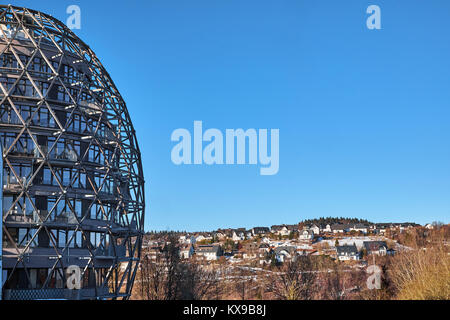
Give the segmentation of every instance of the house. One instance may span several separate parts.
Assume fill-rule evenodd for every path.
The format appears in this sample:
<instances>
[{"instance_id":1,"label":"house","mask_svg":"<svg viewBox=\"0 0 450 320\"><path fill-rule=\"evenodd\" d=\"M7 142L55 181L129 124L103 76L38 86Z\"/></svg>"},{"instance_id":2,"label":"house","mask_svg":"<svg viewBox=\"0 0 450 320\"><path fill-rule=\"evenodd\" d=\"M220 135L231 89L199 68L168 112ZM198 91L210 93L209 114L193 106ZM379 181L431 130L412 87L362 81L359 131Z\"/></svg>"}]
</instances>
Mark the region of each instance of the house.
<instances>
[{"instance_id":1,"label":"house","mask_svg":"<svg viewBox=\"0 0 450 320\"><path fill-rule=\"evenodd\" d=\"M271 226L271 232L277 235L285 236L289 235L290 232L286 225L275 225Z\"/></svg>"},{"instance_id":2,"label":"house","mask_svg":"<svg viewBox=\"0 0 450 320\"><path fill-rule=\"evenodd\" d=\"M153 245L147 249L144 255L151 261L153 262L157 261L158 257L160 257L163 251L163 246L159 245Z\"/></svg>"},{"instance_id":3,"label":"house","mask_svg":"<svg viewBox=\"0 0 450 320\"><path fill-rule=\"evenodd\" d=\"M245 235L245 229L241 228L239 229L233 230L232 235L232 240L235 241L241 241L245 240L246 236Z\"/></svg>"},{"instance_id":4,"label":"house","mask_svg":"<svg viewBox=\"0 0 450 320\"><path fill-rule=\"evenodd\" d=\"M182 259L188 259L192 257L194 253L194 246L190 244L185 244L187 245L182 245L179 252L181 260Z\"/></svg>"},{"instance_id":5,"label":"house","mask_svg":"<svg viewBox=\"0 0 450 320\"><path fill-rule=\"evenodd\" d=\"M359 260L360 258L356 245L344 245L342 246L336 246L336 252L338 260L343 261L355 260Z\"/></svg>"},{"instance_id":6,"label":"house","mask_svg":"<svg viewBox=\"0 0 450 320\"><path fill-rule=\"evenodd\" d=\"M291 246L281 246L276 248L275 247L274 253L275 251L275 257L277 261L282 263L286 261L294 258L296 254L296 250L295 247Z\"/></svg>"},{"instance_id":7,"label":"house","mask_svg":"<svg viewBox=\"0 0 450 320\"><path fill-rule=\"evenodd\" d=\"M331 226L331 229L333 233L342 233L349 232L350 230L350 226L345 224L335 224Z\"/></svg>"},{"instance_id":8,"label":"house","mask_svg":"<svg viewBox=\"0 0 450 320\"><path fill-rule=\"evenodd\" d=\"M307 229L300 231L299 239L302 240L312 240L314 237L314 232L311 230L305 230Z\"/></svg>"},{"instance_id":9,"label":"house","mask_svg":"<svg viewBox=\"0 0 450 320\"><path fill-rule=\"evenodd\" d=\"M310 226L309 230L311 230L314 234L315 235L321 234L320 233L320 229L317 225L313 224L314 225Z\"/></svg>"},{"instance_id":10,"label":"house","mask_svg":"<svg viewBox=\"0 0 450 320\"><path fill-rule=\"evenodd\" d=\"M286 225L287 229L291 232L289 233L298 232L299 228L300 227L296 224L292 225Z\"/></svg>"},{"instance_id":11,"label":"house","mask_svg":"<svg viewBox=\"0 0 450 320\"><path fill-rule=\"evenodd\" d=\"M211 235L207 234L200 234L195 237L195 242L193 243L198 242L206 240L212 240L212 239Z\"/></svg>"},{"instance_id":12,"label":"house","mask_svg":"<svg viewBox=\"0 0 450 320\"><path fill-rule=\"evenodd\" d=\"M266 237L263 237L261 240L262 243L269 244L271 242L270 238Z\"/></svg>"},{"instance_id":13,"label":"house","mask_svg":"<svg viewBox=\"0 0 450 320\"><path fill-rule=\"evenodd\" d=\"M266 253L270 252L270 246L266 243L261 243L258 248L258 251L261 253Z\"/></svg>"},{"instance_id":14,"label":"house","mask_svg":"<svg viewBox=\"0 0 450 320\"><path fill-rule=\"evenodd\" d=\"M179 242L182 244L195 244L196 240L196 238L194 236L190 235L181 235L179 238Z\"/></svg>"},{"instance_id":15,"label":"house","mask_svg":"<svg viewBox=\"0 0 450 320\"><path fill-rule=\"evenodd\" d=\"M368 232L368 228L370 228L366 225L362 224L355 224L350 227L350 231L354 231L361 232L365 234Z\"/></svg>"},{"instance_id":16,"label":"house","mask_svg":"<svg viewBox=\"0 0 450 320\"><path fill-rule=\"evenodd\" d=\"M259 246L257 243L253 242L249 243L248 243L241 249L242 257L245 259L254 259L258 257L259 257Z\"/></svg>"},{"instance_id":17,"label":"house","mask_svg":"<svg viewBox=\"0 0 450 320\"><path fill-rule=\"evenodd\" d=\"M388 248L386 242L384 241L364 241L363 244L364 248L366 251L368 255L374 254L382 256L386 256Z\"/></svg>"},{"instance_id":18,"label":"house","mask_svg":"<svg viewBox=\"0 0 450 320\"><path fill-rule=\"evenodd\" d=\"M269 233L270 233L270 229L266 227L255 227L251 229L251 231L254 236L259 236L257 235L263 236Z\"/></svg>"},{"instance_id":19,"label":"house","mask_svg":"<svg viewBox=\"0 0 450 320\"><path fill-rule=\"evenodd\" d=\"M329 232L331 233L332 232L331 225L329 224L325 224L327 225L322 226L322 232Z\"/></svg>"},{"instance_id":20,"label":"house","mask_svg":"<svg viewBox=\"0 0 450 320\"><path fill-rule=\"evenodd\" d=\"M227 233L226 232L221 230L216 230L218 231L214 232L214 236L219 240L223 240L227 237Z\"/></svg>"},{"instance_id":21,"label":"house","mask_svg":"<svg viewBox=\"0 0 450 320\"><path fill-rule=\"evenodd\" d=\"M195 252L197 256L202 257L207 260L209 261L213 260L217 260L222 254L222 250L220 246L218 245L200 245L196 247Z\"/></svg>"},{"instance_id":22,"label":"house","mask_svg":"<svg viewBox=\"0 0 450 320\"><path fill-rule=\"evenodd\" d=\"M426 229L432 229L435 227L431 224L429 223L424 226Z\"/></svg>"},{"instance_id":23,"label":"house","mask_svg":"<svg viewBox=\"0 0 450 320\"><path fill-rule=\"evenodd\" d=\"M295 232L298 231L298 225L288 225L282 224L284 225L275 225L271 226L271 232L275 234L283 236L287 236L290 235L291 232Z\"/></svg>"}]
</instances>

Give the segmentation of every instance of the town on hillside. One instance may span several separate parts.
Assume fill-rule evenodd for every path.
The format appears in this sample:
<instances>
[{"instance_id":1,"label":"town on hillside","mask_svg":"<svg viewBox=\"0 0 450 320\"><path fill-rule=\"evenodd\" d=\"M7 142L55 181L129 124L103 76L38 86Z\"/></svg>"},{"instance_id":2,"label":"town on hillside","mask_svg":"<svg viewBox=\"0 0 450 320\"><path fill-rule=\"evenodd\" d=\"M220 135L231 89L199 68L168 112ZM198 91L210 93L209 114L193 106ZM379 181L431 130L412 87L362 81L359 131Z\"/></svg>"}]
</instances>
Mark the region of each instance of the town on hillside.
<instances>
[{"instance_id":1,"label":"town on hillside","mask_svg":"<svg viewBox=\"0 0 450 320\"><path fill-rule=\"evenodd\" d=\"M292 225L284 224L265 227L219 229L211 232L148 232L144 237L140 270L133 298L138 299L165 299L171 297L171 290L179 291L177 299L317 299L360 299L382 294L393 295L392 283L387 274L382 277L385 290L367 291L366 285L367 273L370 265L377 265L385 271L395 268L405 253L421 254L428 248L443 247L448 251L450 227L438 222L422 225L410 222L396 223L373 223L362 219L330 218L310 219ZM297 291L294 297L286 296L292 289L287 285L299 276L298 282L305 284ZM181 281L176 290L169 288L153 290L164 283L163 277L167 283L174 283L173 277ZM309 290L305 289L307 282L306 275L311 276ZM187 283L191 283L190 290L183 286ZM180 270L180 274L177 278L175 270Z\"/></svg>"}]
</instances>

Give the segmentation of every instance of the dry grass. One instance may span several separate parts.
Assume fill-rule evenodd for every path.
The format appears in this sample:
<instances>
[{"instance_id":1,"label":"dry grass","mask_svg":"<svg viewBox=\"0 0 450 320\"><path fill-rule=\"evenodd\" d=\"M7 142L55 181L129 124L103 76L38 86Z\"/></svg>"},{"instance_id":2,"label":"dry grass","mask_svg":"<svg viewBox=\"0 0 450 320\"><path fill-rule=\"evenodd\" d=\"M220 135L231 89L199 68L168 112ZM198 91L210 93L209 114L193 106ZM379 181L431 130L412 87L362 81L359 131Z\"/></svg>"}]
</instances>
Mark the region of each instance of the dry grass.
<instances>
[{"instance_id":1,"label":"dry grass","mask_svg":"<svg viewBox=\"0 0 450 320\"><path fill-rule=\"evenodd\" d=\"M396 289L397 293L396 298L403 300L450 300L450 257L446 249L442 247L438 248L430 248L426 250L415 250L397 255L391 265L390 277Z\"/></svg>"}]
</instances>

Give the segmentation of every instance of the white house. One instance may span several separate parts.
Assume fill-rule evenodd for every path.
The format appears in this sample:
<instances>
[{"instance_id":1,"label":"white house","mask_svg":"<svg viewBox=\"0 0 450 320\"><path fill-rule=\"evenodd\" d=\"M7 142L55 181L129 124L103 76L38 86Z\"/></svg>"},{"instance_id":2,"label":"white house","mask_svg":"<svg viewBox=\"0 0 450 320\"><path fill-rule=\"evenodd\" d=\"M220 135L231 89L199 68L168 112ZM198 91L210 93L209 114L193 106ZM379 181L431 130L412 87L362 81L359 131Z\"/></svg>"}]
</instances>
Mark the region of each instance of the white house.
<instances>
[{"instance_id":1,"label":"white house","mask_svg":"<svg viewBox=\"0 0 450 320\"><path fill-rule=\"evenodd\" d=\"M364 240L363 245L368 255L373 254L384 256L387 254L388 249L387 245L385 241L365 241Z\"/></svg>"},{"instance_id":2,"label":"white house","mask_svg":"<svg viewBox=\"0 0 450 320\"><path fill-rule=\"evenodd\" d=\"M317 225L313 224L309 229L316 235L320 234L320 229Z\"/></svg>"},{"instance_id":3,"label":"white house","mask_svg":"<svg viewBox=\"0 0 450 320\"><path fill-rule=\"evenodd\" d=\"M368 226L367 226L363 224L356 224L350 227L350 231L352 231L363 232L364 234L368 232Z\"/></svg>"},{"instance_id":4,"label":"white house","mask_svg":"<svg viewBox=\"0 0 450 320\"><path fill-rule=\"evenodd\" d=\"M183 259L188 259L192 257L194 253L194 246L190 244L189 244L181 247L179 252L180 254L180 258Z\"/></svg>"},{"instance_id":5,"label":"white house","mask_svg":"<svg viewBox=\"0 0 450 320\"><path fill-rule=\"evenodd\" d=\"M304 230L300 231L299 239L302 240L312 240L314 237L314 232L311 230Z\"/></svg>"},{"instance_id":6,"label":"white house","mask_svg":"<svg viewBox=\"0 0 450 320\"><path fill-rule=\"evenodd\" d=\"M261 240L262 244L263 243L269 244L271 241L269 238L265 237L264 236Z\"/></svg>"},{"instance_id":7,"label":"white house","mask_svg":"<svg viewBox=\"0 0 450 320\"><path fill-rule=\"evenodd\" d=\"M196 255L200 257L204 257L208 261L212 260L216 260L222 255L222 251L220 246L218 245L199 245L195 250Z\"/></svg>"},{"instance_id":8,"label":"white house","mask_svg":"<svg viewBox=\"0 0 450 320\"><path fill-rule=\"evenodd\" d=\"M281 246L283 247L279 247L275 248L274 253L275 251L275 257L278 262L282 262L281 263L293 258L295 255L296 251L294 247L290 246Z\"/></svg>"},{"instance_id":9,"label":"white house","mask_svg":"<svg viewBox=\"0 0 450 320\"><path fill-rule=\"evenodd\" d=\"M242 231L234 230L232 234L232 240L235 241L241 241L245 240L246 237L244 232Z\"/></svg>"},{"instance_id":10,"label":"white house","mask_svg":"<svg viewBox=\"0 0 450 320\"><path fill-rule=\"evenodd\" d=\"M271 232L278 235L284 236L288 236L290 233L290 232L289 228L285 225L275 225L271 226Z\"/></svg>"},{"instance_id":11,"label":"white house","mask_svg":"<svg viewBox=\"0 0 450 320\"><path fill-rule=\"evenodd\" d=\"M338 260L343 261L356 260L360 260L359 252L358 251L356 246L354 245L345 245L341 246L337 246L336 249L337 256Z\"/></svg>"}]
</instances>

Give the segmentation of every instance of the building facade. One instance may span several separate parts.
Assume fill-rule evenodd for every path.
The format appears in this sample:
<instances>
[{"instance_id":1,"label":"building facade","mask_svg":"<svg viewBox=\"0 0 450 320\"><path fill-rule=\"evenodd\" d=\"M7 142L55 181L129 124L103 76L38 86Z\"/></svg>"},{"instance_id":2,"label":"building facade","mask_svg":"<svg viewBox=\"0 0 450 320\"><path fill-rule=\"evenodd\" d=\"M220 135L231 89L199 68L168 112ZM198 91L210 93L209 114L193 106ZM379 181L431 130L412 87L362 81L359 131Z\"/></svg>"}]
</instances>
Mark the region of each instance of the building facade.
<instances>
[{"instance_id":1,"label":"building facade","mask_svg":"<svg viewBox=\"0 0 450 320\"><path fill-rule=\"evenodd\" d=\"M3 299L88 299L129 298L140 257L144 222L144 184L140 153L135 134L125 103L109 75L91 49L61 22L46 14L29 9L2 5L0 9L0 142L3 148L2 250L3 276ZM126 266L124 270L119 269L121 264Z\"/></svg>"}]
</instances>

